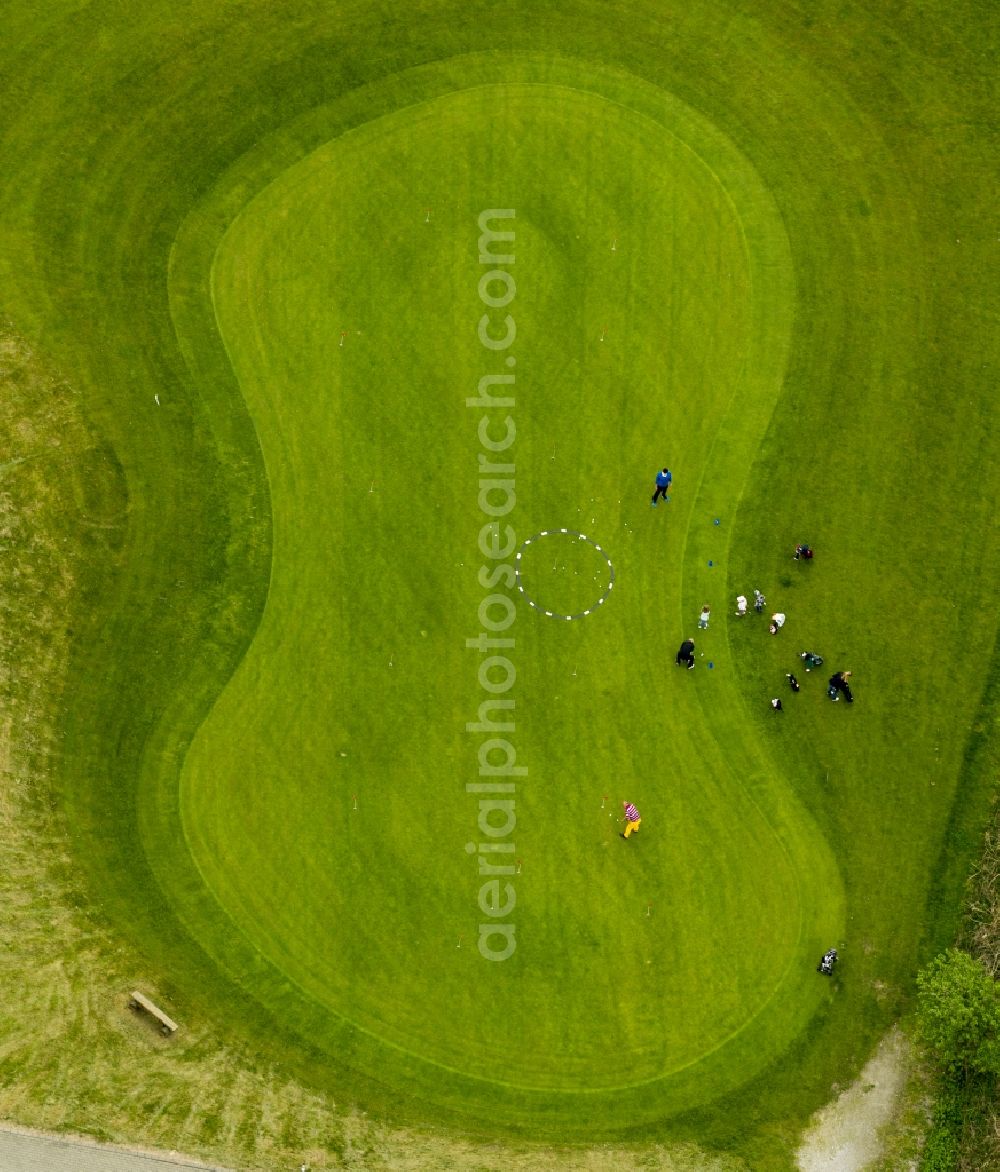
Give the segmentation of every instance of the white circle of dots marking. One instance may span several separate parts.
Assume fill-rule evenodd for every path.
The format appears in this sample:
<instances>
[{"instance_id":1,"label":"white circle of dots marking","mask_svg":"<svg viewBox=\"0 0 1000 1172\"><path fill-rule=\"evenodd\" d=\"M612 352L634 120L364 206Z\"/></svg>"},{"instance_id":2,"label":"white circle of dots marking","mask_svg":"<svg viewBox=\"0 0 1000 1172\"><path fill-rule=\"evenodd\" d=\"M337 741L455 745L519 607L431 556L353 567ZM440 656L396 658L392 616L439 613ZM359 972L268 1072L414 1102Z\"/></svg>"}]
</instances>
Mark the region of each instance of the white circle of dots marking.
<instances>
[{"instance_id":1,"label":"white circle of dots marking","mask_svg":"<svg viewBox=\"0 0 1000 1172\"><path fill-rule=\"evenodd\" d=\"M573 621L587 617L606 601L615 584L615 572L613 564L607 553L598 543L579 531L561 527L559 530L544 530L524 540L515 555L515 581L518 589L524 599L532 609L541 614L558 620ZM608 581L600 597L589 607L582 611L570 614L559 613L546 609L527 593L521 579L520 562L523 548L537 542L543 537L566 534L590 546L605 559L608 571Z\"/></svg>"}]
</instances>

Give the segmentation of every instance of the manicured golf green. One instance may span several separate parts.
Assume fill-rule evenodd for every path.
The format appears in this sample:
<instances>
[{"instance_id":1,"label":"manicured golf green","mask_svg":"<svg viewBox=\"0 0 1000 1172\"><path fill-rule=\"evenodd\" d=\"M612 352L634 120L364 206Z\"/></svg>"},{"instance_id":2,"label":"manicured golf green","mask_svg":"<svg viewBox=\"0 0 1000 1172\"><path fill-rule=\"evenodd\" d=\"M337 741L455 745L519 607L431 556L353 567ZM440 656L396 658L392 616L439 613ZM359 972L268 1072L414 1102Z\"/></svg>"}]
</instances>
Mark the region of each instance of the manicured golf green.
<instances>
[{"instance_id":1,"label":"manicured golf green","mask_svg":"<svg viewBox=\"0 0 1000 1172\"><path fill-rule=\"evenodd\" d=\"M97 5L53 19L43 49L26 28L11 65L39 97L8 132L11 180L0 200L9 246L0 264L14 320L76 387L118 470L129 535L116 561L94 551L90 628L81 632L61 721L66 757L55 788L101 916L142 948L175 1003L246 1038L304 1080L395 1121L588 1144L614 1136L676 1138L739 1151L756 1167L782 1166L800 1125L906 1007L917 963L951 933L990 794L978 743L993 730L984 703L996 633L994 392L976 318L987 185L979 140L940 153L944 113L980 102L983 79L958 47L977 36L977 5L953 18L953 70L906 55L932 21L906 28L858 9L817 30L809 18L688 4L670 36L659 6L639 4L610 39L611 10L562 3L518 12L432 4L384 22L370 5L284 8L150 5L128 22ZM856 704L829 702L826 677L853 668ZM765 613L735 616L735 596L766 593ZM654 473L672 468L671 498L651 508ZM640 808L641 831L621 839L622 801ZM814 971L831 944L843 958L833 981ZM94 49L86 70L58 72L83 43ZM695 670L673 663L683 638L696 639ZM797 653L809 648L826 662L807 675ZM802 539L817 549L810 565L790 558Z\"/></svg>"},{"instance_id":2,"label":"manicured golf green","mask_svg":"<svg viewBox=\"0 0 1000 1172\"><path fill-rule=\"evenodd\" d=\"M681 540L697 513L696 477L738 496L739 458L711 470L711 442L728 422L745 463L756 448L755 413L732 422L748 352L784 349L788 270L747 249L735 202L765 199L752 182L729 193L664 112L665 125L567 85L508 82L451 93L381 120L311 155L265 189L236 219L217 252L212 287L219 324L261 441L274 515L273 560L266 611L252 647L190 747L181 779L181 813L194 860L215 896L259 952L316 1004L316 1038L342 1020L426 1063L430 1085L439 1066L522 1092L590 1092L659 1083L646 1112L703 1101L772 1057L805 1023L821 995L808 958L843 929L840 876L816 827L752 738L724 747L708 727L701 707L734 703L734 673L720 662L718 680L670 680L667 640L641 639L657 579L677 598L683 581ZM477 426L484 413L517 421L508 454L482 458L513 463L517 501L504 516L523 537L572 521L605 541L622 580L612 605L569 629L498 601L491 617L513 636L510 729L490 760L522 762L510 863L516 953L501 965L480 955L477 869L465 842L480 838L477 798L466 793L486 736L465 731L490 693L476 681L483 654L465 644L481 630L480 533ZM514 260L518 371L511 409L466 407L481 374L508 369L478 341L480 264L477 219L496 202L511 206ZM649 466L666 449L678 452L678 482L693 482L660 516L648 507ZM647 815L641 843L617 839L622 798L636 799ZM613 137L615 150L590 158L594 122ZM605 591L599 567L576 605L583 610ZM763 221L764 246L781 256L780 224ZM725 618L705 645L723 657ZM554 542L532 546L534 558L562 558ZM749 336L770 308L763 338ZM641 439L655 418L658 439Z\"/></svg>"}]
</instances>

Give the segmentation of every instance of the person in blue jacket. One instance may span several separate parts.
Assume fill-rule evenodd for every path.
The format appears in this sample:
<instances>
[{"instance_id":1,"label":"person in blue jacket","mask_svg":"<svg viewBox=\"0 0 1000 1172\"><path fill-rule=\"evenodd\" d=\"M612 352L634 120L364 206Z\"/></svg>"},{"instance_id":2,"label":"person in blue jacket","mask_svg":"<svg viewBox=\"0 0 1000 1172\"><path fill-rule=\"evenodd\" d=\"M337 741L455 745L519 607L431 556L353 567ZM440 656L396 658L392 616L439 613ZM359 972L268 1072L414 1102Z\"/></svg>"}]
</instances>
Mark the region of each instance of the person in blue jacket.
<instances>
[{"instance_id":1,"label":"person in blue jacket","mask_svg":"<svg viewBox=\"0 0 1000 1172\"><path fill-rule=\"evenodd\" d=\"M656 487L651 502L653 508L657 505L659 497L662 495L665 500L669 499L667 495L672 482L672 476L670 470L665 467L656 474Z\"/></svg>"}]
</instances>

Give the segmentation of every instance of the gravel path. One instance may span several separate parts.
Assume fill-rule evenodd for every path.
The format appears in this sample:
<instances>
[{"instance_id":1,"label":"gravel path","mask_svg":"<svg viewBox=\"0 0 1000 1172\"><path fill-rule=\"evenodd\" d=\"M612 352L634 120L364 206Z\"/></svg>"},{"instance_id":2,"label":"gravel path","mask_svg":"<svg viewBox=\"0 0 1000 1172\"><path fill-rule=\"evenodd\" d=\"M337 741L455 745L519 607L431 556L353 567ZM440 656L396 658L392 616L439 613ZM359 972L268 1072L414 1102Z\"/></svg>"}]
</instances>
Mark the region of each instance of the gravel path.
<instances>
[{"instance_id":1,"label":"gravel path","mask_svg":"<svg viewBox=\"0 0 1000 1172\"><path fill-rule=\"evenodd\" d=\"M58 1138L0 1124L0 1168L5 1172L168 1172L172 1169L200 1169L204 1172L227 1172L218 1167L197 1162L172 1152L142 1153L81 1140Z\"/></svg>"},{"instance_id":2,"label":"gravel path","mask_svg":"<svg viewBox=\"0 0 1000 1172\"><path fill-rule=\"evenodd\" d=\"M909 1048L905 1038L897 1028L883 1038L876 1053L865 1067L857 1081L814 1117L797 1154L797 1166L800 1172L861 1172L876 1162L881 1152L880 1132L892 1118L906 1080Z\"/></svg>"}]
</instances>

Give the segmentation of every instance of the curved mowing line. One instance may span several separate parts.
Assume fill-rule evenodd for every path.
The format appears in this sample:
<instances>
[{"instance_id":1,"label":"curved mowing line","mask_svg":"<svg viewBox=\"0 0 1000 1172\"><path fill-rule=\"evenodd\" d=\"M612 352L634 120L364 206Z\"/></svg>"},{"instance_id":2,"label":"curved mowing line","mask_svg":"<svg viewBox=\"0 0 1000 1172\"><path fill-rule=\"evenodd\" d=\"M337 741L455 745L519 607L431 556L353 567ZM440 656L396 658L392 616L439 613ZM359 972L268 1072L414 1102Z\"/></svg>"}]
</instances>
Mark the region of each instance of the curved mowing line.
<instances>
[{"instance_id":1,"label":"curved mowing line","mask_svg":"<svg viewBox=\"0 0 1000 1172\"><path fill-rule=\"evenodd\" d=\"M332 139L351 122L435 89L519 72L513 54L464 54L470 44L532 43L539 79L567 74L549 63L561 45L586 63L568 80L613 92L598 60L615 59L709 114L757 164L776 197L804 277L798 292L803 340L757 459L735 469L724 494L741 534L710 545L729 560L718 583L703 570L708 532L670 532L671 592L729 589L757 574L772 535L819 511L830 524L823 540L851 555L864 617L781 606L851 646L866 638L883 653L869 705L854 712L872 723L828 745L753 708L780 658L724 617L709 645L730 655L731 670L684 677L677 699L703 747L724 739L743 788L724 786L752 820L763 804L801 866L810 830L788 822L784 778L839 849L851 904L850 936L873 942L827 1012L801 1033L814 988L792 975L780 1003L730 1048L672 1084L634 1093L613 1119L645 1124L642 1143L659 1137L673 1108L718 1093L729 1075L744 1084L736 1099L684 1128L696 1137L728 1134L743 1156L790 1129L899 1007L870 1001L871 976L905 989L920 944L945 932L978 831L975 812L988 787L976 741L991 709L951 698L913 722L927 695L895 670L951 642L951 617L931 613L911 641L877 616L906 613L922 582L876 585L860 558L887 531L928 574L944 569L939 532L950 531L958 611L991 613L982 588L997 550L969 548L989 520L989 477L978 477L991 401L964 397L986 389L967 357L979 328L947 329L981 308L984 267L946 228L976 220L987 206L987 144L969 126L989 79L971 37L987 28L976 0L908 21L870 15L863 4L845 5L830 28L784 19L775 0L735 22L702 0L687 21L669 23L651 0L642 0L614 39L597 8L559 1L508 30L501 9L480 2L464 24L434 4L415 25L404 10L376 19L361 0L332 8L307 1L286 18L255 5L236 23L203 4L181 23L157 0L128 22L61 0L39 26L36 3L13 0L7 67L10 122L3 155L13 177L2 198L8 246L1 261L11 314L73 383L132 500L119 577L94 605L116 638L84 637L69 671L61 774L67 814L82 832L70 845L110 921L165 973L169 968L206 1011L253 1038L267 1029L263 1010L238 1021L227 994L245 976L287 1028L273 1031L280 1056L299 1049L291 1025L324 1019L291 985L284 1007L275 997L270 968L234 941L187 858L176 796L185 745L254 636L263 606L270 530L262 463L247 416L220 345L208 339L208 241L227 215L205 225L201 269L186 254L176 340L162 327L164 248L190 210L251 142L257 166L227 197L232 207L328 123ZM488 1105L471 1127L499 1132L506 1121L597 1134L606 1100L569 1099L555 1122L530 1113L544 1101L432 1072L329 1019L322 1038L334 1065L347 1055L358 1071L383 1069L397 1087L412 1074L409 1096L375 1095L389 1108ZM905 455L878 452L891 423L911 431L952 470L916 525L896 486L917 471ZM841 443L844 493L790 475L785 459L817 439ZM829 870L823 854L817 867L773 888L800 900L799 937L838 909L817 885ZM630 608L636 576L654 568L619 549L615 612L561 642L603 637ZM429 83L396 81L406 70L345 94L338 91L405 64L459 52L475 63L442 66ZM903 867L881 887L880 852L846 837L871 819L884 841L900 843ZM863 760L874 785L822 786L824 749L840 766ZM185 913L221 958L212 972L173 926ZM926 795L895 774L901 747L935 773ZM932 61L923 53L939 14L954 15L957 33ZM972 731L953 740L945 769L929 752L946 724ZM163 379L180 394L153 422L143 410ZM528 1077L573 1079L554 1055L532 1061ZM714 460L743 435L738 427L701 439ZM962 628L989 647L997 625L971 613ZM200 578L162 605L172 573L189 566ZM495 1068L483 1051L442 1057L489 1075ZM303 131L289 130L308 103L336 98ZM739 363L713 395L711 423L717 425ZM193 544L161 539L174 517L192 528ZM709 473L697 486L688 467L689 490L718 510ZM74 62L101 31L95 67L81 74ZM701 147L732 183L726 157L709 134ZM233 555L223 565L216 516L228 522ZM648 1064L613 1068L609 1081L654 1073ZM174 502L175 471L190 476L187 507ZM739 899L746 874L727 878L719 899ZM275 157L260 166L260 129L271 131ZM657 114L652 86L625 99ZM535 624L531 637L558 645L560 628ZM769 242L749 226L767 278ZM757 1053L781 1058L751 1083ZM251 586L222 614L237 575ZM153 905L129 906L136 884L153 896ZM90 329L93 303L102 304L100 339ZM947 419L956 447L930 433ZM595 121L594 151L613 142ZM401 1042L424 1049L426 1034L413 1032ZM159 663L171 631L182 636ZM97 564L81 560L79 585ZM29 1091L45 1076L24 1072ZM815 734L817 714L799 710ZM672 1050L651 1049L664 1067ZM346 1065L337 1092L354 1081ZM937 329L942 345L920 346ZM782 950L792 944L785 914Z\"/></svg>"},{"instance_id":2,"label":"curved mowing line","mask_svg":"<svg viewBox=\"0 0 1000 1172\"><path fill-rule=\"evenodd\" d=\"M586 541L594 546L607 560L612 578L612 584L604 593L600 601L597 605L603 603L604 599L610 591L613 585L613 578L614 570L610 560L604 552L596 543L591 541L582 534L579 534L579 538ZM551 617L557 617L561 618L565 621L570 621L575 617L581 617L585 614L591 613L594 608L588 608L587 612L582 612L577 616L569 615L571 616L559 615L555 612L545 610L529 599L532 604L543 613ZM696 152L691 149L686 143L682 143L675 134L670 136L681 145L686 152L700 159ZM565 86L563 87L551 87L554 88L561 88L569 92L580 94L586 94L591 91L585 91L578 87ZM705 169L715 180L719 184L718 176L718 172L712 167L705 165ZM465 87L466 91L486 90L490 87L480 85L473 87ZM620 103L615 103L629 112L634 114L631 108L627 107ZM633 1084L621 1084L624 1085L642 1085L643 1079ZM397 1047L404 1052L413 1053L402 1046ZM732 205L732 201L727 192L726 197ZM440 1064L445 1068L450 1069L454 1069L453 1067L449 1067L444 1064ZM380 1041L386 1041L379 1034ZM692 1062L698 1061L698 1058L693 1058ZM520 587L523 593L523 584L520 584ZM519 1084L510 1083L513 1086ZM594 1088L599 1091L602 1088ZM654 1076L654 1079L658 1077L664 1076ZM548 535L547 530L545 535ZM418 103L415 105L421 105Z\"/></svg>"},{"instance_id":3,"label":"curved mowing line","mask_svg":"<svg viewBox=\"0 0 1000 1172\"><path fill-rule=\"evenodd\" d=\"M555 530L544 530L524 540L521 548L515 554L515 582L519 591L532 609L549 617L559 620L571 621L584 618L594 613L608 598L615 584L615 569L610 558L600 545L581 532L566 528ZM523 548L537 542L542 538L556 535L565 534L589 545L604 557L609 571L609 581L603 592L592 606L581 612L566 614L550 611L544 608L528 594L521 580L520 563Z\"/></svg>"},{"instance_id":4,"label":"curved mowing line","mask_svg":"<svg viewBox=\"0 0 1000 1172\"><path fill-rule=\"evenodd\" d=\"M760 1003L756 1012L745 1020L729 1035L719 1040L716 1045L693 1058L688 1062L663 1074L654 1075L649 1078L629 1083L619 1084L613 1087L559 1088L550 1088L535 1086L525 1087L518 1083L492 1078L485 1078L442 1062L438 1062L422 1054L417 1053L362 1026L338 1013L339 1018L350 1024L351 1028L356 1029L376 1040L381 1045L389 1045L398 1052L406 1054L422 1063L426 1063L444 1070L448 1070L465 1079L474 1079L486 1085L492 1083L528 1091L564 1094L593 1094L647 1085L668 1079L676 1070L682 1070L695 1065L711 1053L723 1046L732 1038L745 1031L759 1016L771 1002L788 969L779 978L778 986ZM634 106L612 99L592 88L586 89L578 86L562 85L555 85L551 83L532 82L520 84L537 86L539 88L562 89L566 91L589 96L596 94L604 100L625 110L635 117L643 119L671 137L683 150L699 160L700 164L714 177L716 182L724 193L726 199L735 212L735 206L727 183L721 178L719 169L713 166L686 141L676 134L672 128L664 126L662 122L640 111L636 110ZM330 1013L330 1008L305 991L297 980L292 977L292 982L301 992L303 997L311 1004L319 1006L326 1012ZM612 583L614 579L614 568L603 549L584 535L579 533L579 538L593 545L608 562ZM474 86L458 87L447 91L454 93L490 89L490 85L479 84ZM575 617L580 617L593 612L594 606L576 616L557 616L555 612L546 612L552 617L560 617L565 621L570 621ZM253 198L242 203L244 209L263 193L269 183L257 190ZM742 380L737 380L737 385L734 389L729 410L732 410L738 396L738 389L742 384ZM734 217L746 243L743 218L737 213ZM393 115L405 109L426 105L427 101L408 104L398 110L392 110ZM527 601L543 614L547 613L532 600L525 597ZM360 127L352 127L336 137L340 138ZM798 938L801 938L801 910L800 910ZM610 586L602 597L602 603L610 590ZM274 182L280 179L280 174L270 181ZM519 581L521 592L526 593ZM214 287L211 293L214 299ZM544 535L548 535L549 531L544 531ZM536 540L539 535L529 540ZM755 801L755 807L760 808ZM765 823L770 826L766 819ZM287 980L288 975L284 974Z\"/></svg>"}]
</instances>

